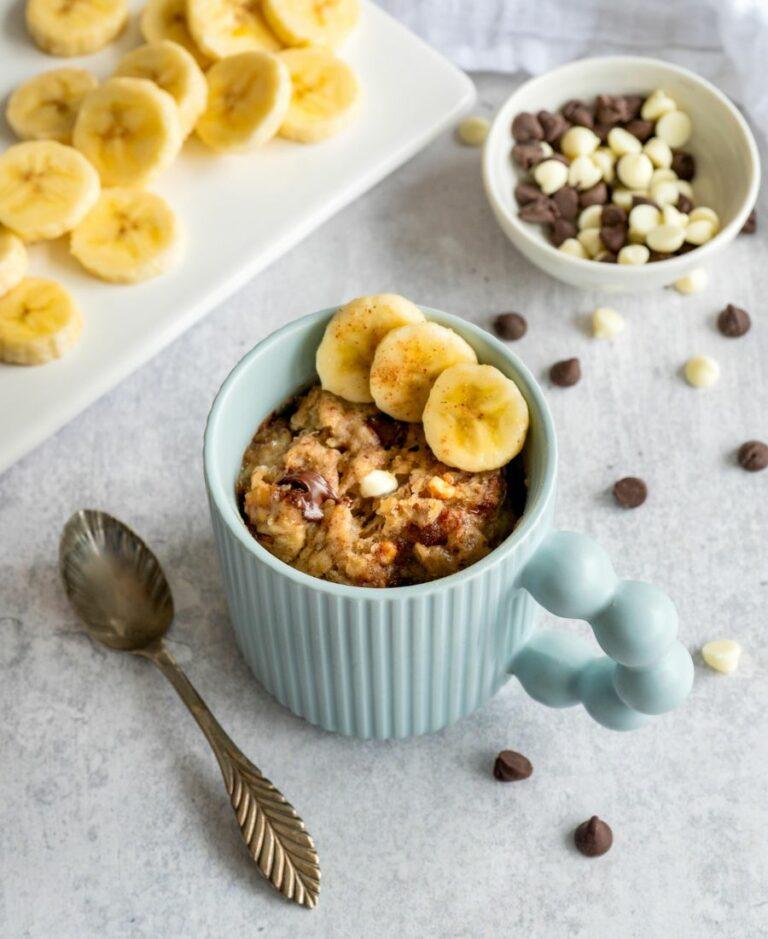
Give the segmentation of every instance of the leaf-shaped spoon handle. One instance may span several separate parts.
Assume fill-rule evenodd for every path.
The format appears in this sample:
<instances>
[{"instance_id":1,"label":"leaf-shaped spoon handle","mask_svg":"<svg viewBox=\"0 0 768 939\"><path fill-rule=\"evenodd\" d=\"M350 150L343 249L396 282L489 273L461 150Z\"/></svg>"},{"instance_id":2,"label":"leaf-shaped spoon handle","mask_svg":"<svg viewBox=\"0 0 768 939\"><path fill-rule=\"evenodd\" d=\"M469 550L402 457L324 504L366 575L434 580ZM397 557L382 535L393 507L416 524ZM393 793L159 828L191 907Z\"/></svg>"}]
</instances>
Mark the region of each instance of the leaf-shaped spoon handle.
<instances>
[{"instance_id":1,"label":"leaf-shaped spoon handle","mask_svg":"<svg viewBox=\"0 0 768 939\"><path fill-rule=\"evenodd\" d=\"M260 871L287 899L311 908L316 905L320 887L319 861L313 842L297 812L279 791L237 747L222 728L164 644L158 642L135 652L153 661L170 681L204 733L217 758L243 838Z\"/></svg>"}]
</instances>

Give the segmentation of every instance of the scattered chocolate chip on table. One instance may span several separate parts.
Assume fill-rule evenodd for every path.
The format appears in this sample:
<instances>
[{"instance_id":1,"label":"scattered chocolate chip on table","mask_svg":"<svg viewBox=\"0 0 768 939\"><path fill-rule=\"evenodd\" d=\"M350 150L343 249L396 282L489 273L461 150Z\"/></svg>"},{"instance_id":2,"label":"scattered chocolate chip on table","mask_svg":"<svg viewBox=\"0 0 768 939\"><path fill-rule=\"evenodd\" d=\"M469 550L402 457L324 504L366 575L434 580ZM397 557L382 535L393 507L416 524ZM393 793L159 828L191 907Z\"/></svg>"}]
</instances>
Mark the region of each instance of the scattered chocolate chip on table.
<instances>
[{"instance_id":1,"label":"scattered chocolate chip on table","mask_svg":"<svg viewBox=\"0 0 768 939\"><path fill-rule=\"evenodd\" d=\"M597 816L593 816L578 826L574 834L575 847L586 857L597 857L603 855L611 848L613 840L612 830L609 825Z\"/></svg>"},{"instance_id":2,"label":"scattered chocolate chip on table","mask_svg":"<svg viewBox=\"0 0 768 939\"><path fill-rule=\"evenodd\" d=\"M740 234L754 234L757 228L757 213L755 209L753 209L748 216L741 230Z\"/></svg>"},{"instance_id":3,"label":"scattered chocolate chip on table","mask_svg":"<svg viewBox=\"0 0 768 939\"><path fill-rule=\"evenodd\" d=\"M739 464L742 468L750 472L758 472L764 470L768 465L768 444L757 440L751 440L742 444L739 449L737 456Z\"/></svg>"},{"instance_id":4,"label":"scattered chocolate chip on table","mask_svg":"<svg viewBox=\"0 0 768 939\"><path fill-rule=\"evenodd\" d=\"M729 303L720 313L717 320L717 325L720 332L725 336L731 338L737 338L742 336L748 332L751 326L751 319L747 311L734 305Z\"/></svg>"},{"instance_id":5,"label":"scattered chocolate chip on table","mask_svg":"<svg viewBox=\"0 0 768 939\"><path fill-rule=\"evenodd\" d=\"M532 763L523 755L513 750L503 750L498 755L493 766L493 775L499 782L507 782L520 781L531 776L533 770Z\"/></svg>"},{"instance_id":6,"label":"scattered chocolate chip on table","mask_svg":"<svg viewBox=\"0 0 768 939\"><path fill-rule=\"evenodd\" d=\"M624 477L615 483L612 490L616 502L623 508L636 508L643 504L647 498L648 492L646 483L641 479L637 477Z\"/></svg>"},{"instance_id":7,"label":"scattered chocolate chip on table","mask_svg":"<svg viewBox=\"0 0 768 939\"><path fill-rule=\"evenodd\" d=\"M552 365L550 372L550 378L553 384L560 387L569 387L578 383L582 375L580 361L577 357L559 361Z\"/></svg>"},{"instance_id":8,"label":"scattered chocolate chip on table","mask_svg":"<svg viewBox=\"0 0 768 939\"><path fill-rule=\"evenodd\" d=\"M498 337L506 340L513 341L519 340L526 334L528 327L527 321L523 315L515 312L508 312L497 315L493 322L493 327L495 332Z\"/></svg>"}]
</instances>

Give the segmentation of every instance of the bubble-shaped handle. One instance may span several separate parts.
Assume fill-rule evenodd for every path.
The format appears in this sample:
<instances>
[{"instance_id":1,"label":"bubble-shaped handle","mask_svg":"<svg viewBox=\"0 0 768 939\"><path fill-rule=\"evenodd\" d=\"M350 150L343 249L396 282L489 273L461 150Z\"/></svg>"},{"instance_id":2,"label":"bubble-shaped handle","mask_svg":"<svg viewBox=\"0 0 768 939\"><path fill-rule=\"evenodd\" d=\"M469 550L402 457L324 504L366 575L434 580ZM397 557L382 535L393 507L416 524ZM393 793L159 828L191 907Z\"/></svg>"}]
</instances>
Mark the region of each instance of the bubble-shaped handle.
<instances>
[{"instance_id":1,"label":"bubble-shaped handle","mask_svg":"<svg viewBox=\"0 0 768 939\"><path fill-rule=\"evenodd\" d=\"M629 730L646 723L653 716L673 709L685 699L693 684L693 663L687 650L677 639L677 611L667 595L648 583L618 579L606 551L592 539L574 532L561 531L550 533L524 570L520 583L541 606L560 617L586 620L606 656L594 656L588 643L572 633L550 630L535 632L516 654L510 667L530 696L551 707L566 707L581 703L595 720L610 729Z\"/></svg>"}]
</instances>

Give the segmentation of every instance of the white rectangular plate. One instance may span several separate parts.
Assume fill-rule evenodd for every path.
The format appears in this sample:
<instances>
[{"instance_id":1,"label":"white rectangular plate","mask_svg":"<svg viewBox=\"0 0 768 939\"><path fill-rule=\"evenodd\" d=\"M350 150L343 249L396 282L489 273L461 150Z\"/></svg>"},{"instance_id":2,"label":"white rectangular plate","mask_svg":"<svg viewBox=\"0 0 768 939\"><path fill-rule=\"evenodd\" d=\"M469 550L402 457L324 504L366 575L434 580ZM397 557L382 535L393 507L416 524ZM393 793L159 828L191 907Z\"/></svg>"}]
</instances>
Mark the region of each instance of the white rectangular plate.
<instances>
[{"instance_id":1,"label":"white rectangular plate","mask_svg":"<svg viewBox=\"0 0 768 939\"><path fill-rule=\"evenodd\" d=\"M56 278L70 289L82 308L86 325L79 346L62 360L36 368L0 364L0 471L4 470L133 371L294 244L417 152L473 102L474 88L466 76L373 4L365 2L361 24L341 53L358 72L365 95L361 112L352 126L336 138L310 147L278 140L251 154L219 156L192 139L171 169L152 188L166 196L185 226L187 243L183 260L169 273L139 286L112 286L88 276L69 255L67 240L31 246L30 275ZM18 82L38 72L71 62L84 64L102 78L108 75L121 54L141 41L135 19L114 47L82 60L55 60L38 51L25 33L22 1L0 14L0 96L3 100ZM2 148L14 141L4 123L0 129ZM132 11L140 10L143 0L131 0Z\"/></svg>"}]
</instances>

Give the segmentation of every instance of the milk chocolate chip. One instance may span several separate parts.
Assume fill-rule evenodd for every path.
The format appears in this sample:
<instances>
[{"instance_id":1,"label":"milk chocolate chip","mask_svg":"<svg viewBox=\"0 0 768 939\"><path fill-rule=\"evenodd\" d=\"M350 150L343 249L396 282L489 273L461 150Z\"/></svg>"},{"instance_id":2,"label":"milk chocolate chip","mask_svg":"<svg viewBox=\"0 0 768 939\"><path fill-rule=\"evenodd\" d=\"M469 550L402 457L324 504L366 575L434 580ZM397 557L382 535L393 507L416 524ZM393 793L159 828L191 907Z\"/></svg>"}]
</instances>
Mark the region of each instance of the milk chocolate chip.
<instances>
[{"instance_id":1,"label":"milk chocolate chip","mask_svg":"<svg viewBox=\"0 0 768 939\"><path fill-rule=\"evenodd\" d=\"M554 113L544 110L537 113L537 117L544 133L544 140L550 144L555 145L569 127L570 125L563 115L559 113Z\"/></svg>"},{"instance_id":2,"label":"milk chocolate chip","mask_svg":"<svg viewBox=\"0 0 768 939\"><path fill-rule=\"evenodd\" d=\"M690 153L678 150L673 152L671 168L681 180L690 181L694 178L696 166L694 156Z\"/></svg>"},{"instance_id":3,"label":"milk chocolate chip","mask_svg":"<svg viewBox=\"0 0 768 939\"><path fill-rule=\"evenodd\" d=\"M742 444L738 451L738 461L741 467L750 472L756 472L764 470L768 465L768 445L762 441L752 440Z\"/></svg>"},{"instance_id":4,"label":"milk chocolate chip","mask_svg":"<svg viewBox=\"0 0 768 939\"><path fill-rule=\"evenodd\" d=\"M557 362L550 368L550 378L552 383L560 387L569 387L574 385L581 379L581 372L580 361L577 357Z\"/></svg>"},{"instance_id":5,"label":"milk chocolate chip","mask_svg":"<svg viewBox=\"0 0 768 939\"><path fill-rule=\"evenodd\" d=\"M538 142L532 142L530 143L518 143L513 146L511 153L513 161L522 168L528 170L544 159L544 150Z\"/></svg>"},{"instance_id":6,"label":"milk chocolate chip","mask_svg":"<svg viewBox=\"0 0 768 939\"><path fill-rule=\"evenodd\" d=\"M737 307L732 304L728 304L720 313L717 320L717 325L720 332L725 336L731 338L737 338L742 336L749 331L751 324L751 319L746 310Z\"/></svg>"},{"instance_id":7,"label":"milk chocolate chip","mask_svg":"<svg viewBox=\"0 0 768 939\"><path fill-rule=\"evenodd\" d=\"M757 214L755 209L753 209L748 216L741 230L741 234L751 234L755 233L757 226Z\"/></svg>"},{"instance_id":8,"label":"milk chocolate chip","mask_svg":"<svg viewBox=\"0 0 768 939\"><path fill-rule=\"evenodd\" d=\"M493 322L494 330L499 337L506 340L513 341L519 340L527 331L527 321L521 314L514 312L508 312L497 315Z\"/></svg>"},{"instance_id":9,"label":"milk chocolate chip","mask_svg":"<svg viewBox=\"0 0 768 939\"><path fill-rule=\"evenodd\" d=\"M574 834L574 840L577 848L585 857L597 857L606 853L612 846L613 837L611 828L597 816L592 816L589 820L584 822L577 827Z\"/></svg>"},{"instance_id":10,"label":"milk chocolate chip","mask_svg":"<svg viewBox=\"0 0 768 939\"><path fill-rule=\"evenodd\" d=\"M647 488L646 484L642 479L635 477L626 477L617 481L613 487L613 494L616 501L622 508L635 508L640 506L646 501L647 495Z\"/></svg>"},{"instance_id":11,"label":"milk chocolate chip","mask_svg":"<svg viewBox=\"0 0 768 939\"><path fill-rule=\"evenodd\" d=\"M526 143L532 141L544 140L544 131L536 116L527 112L523 112L515 116L512 125L512 134L514 139L520 143Z\"/></svg>"},{"instance_id":12,"label":"milk chocolate chip","mask_svg":"<svg viewBox=\"0 0 768 939\"><path fill-rule=\"evenodd\" d=\"M529 760L523 755L515 751L503 750L498 755L493 766L493 775L499 782L507 782L520 781L531 776L533 768Z\"/></svg>"}]
</instances>

